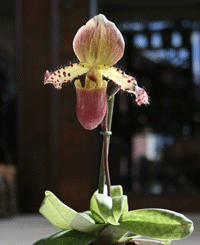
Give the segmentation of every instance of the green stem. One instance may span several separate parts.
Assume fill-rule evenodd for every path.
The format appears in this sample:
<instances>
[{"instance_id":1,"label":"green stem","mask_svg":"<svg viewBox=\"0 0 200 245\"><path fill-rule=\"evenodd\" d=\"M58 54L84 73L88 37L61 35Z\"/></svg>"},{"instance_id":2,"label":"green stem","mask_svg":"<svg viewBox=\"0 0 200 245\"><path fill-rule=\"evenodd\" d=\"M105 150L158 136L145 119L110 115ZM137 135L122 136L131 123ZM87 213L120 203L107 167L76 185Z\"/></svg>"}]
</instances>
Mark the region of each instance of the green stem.
<instances>
[{"instance_id":1,"label":"green stem","mask_svg":"<svg viewBox=\"0 0 200 245\"><path fill-rule=\"evenodd\" d=\"M105 182L107 183L108 191L108 195L111 195L110 188L110 178L108 164L108 156L109 150L110 136L105 134L104 136L103 134L103 141L102 152L100 169L99 180L99 193L104 194ZM114 104L114 95L108 102L107 112L104 119L102 123L102 130L105 131L110 131L111 129L112 120Z\"/></svg>"},{"instance_id":2,"label":"green stem","mask_svg":"<svg viewBox=\"0 0 200 245\"><path fill-rule=\"evenodd\" d=\"M99 193L103 194L104 193L105 177L104 161L104 142L102 148L101 161L100 166L99 181L99 186L98 184L99 188L98 186Z\"/></svg>"},{"instance_id":3,"label":"green stem","mask_svg":"<svg viewBox=\"0 0 200 245\"><path fill-rule=\"evenodd\" d=\"M114 104L114 100L115 96L111 97L111 98L108 102L108 116L107 123L108 131L112 130L111 129L112 123L113 112Z\"/></svg>"}]
</instances>

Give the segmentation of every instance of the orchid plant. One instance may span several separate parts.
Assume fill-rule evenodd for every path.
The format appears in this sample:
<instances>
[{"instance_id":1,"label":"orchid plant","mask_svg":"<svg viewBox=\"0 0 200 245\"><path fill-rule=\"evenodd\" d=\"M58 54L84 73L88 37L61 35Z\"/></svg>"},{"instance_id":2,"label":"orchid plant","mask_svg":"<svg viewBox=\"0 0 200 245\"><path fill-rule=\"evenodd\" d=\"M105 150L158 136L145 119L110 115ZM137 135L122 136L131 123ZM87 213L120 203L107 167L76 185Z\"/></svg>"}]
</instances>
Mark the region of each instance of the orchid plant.
<instances>
[{"instance_id":1,"label":"orchid plant","mask_svg":"<svg viewBox=\"0 0 200 245\"><path fill-rule=\"evenodd\" d=\"M79 213L64 204L50 191L45 191L45 197L40 208L40 212L54 225L62 230L38 241L34 245L63 245L68 244L73 245L78 244L82 245L91 244L134 244L145 245L168 244L171 240L184 238L192 233L193 229L193 223L182 214L167 210L161 209L142 209L129 211L127 196L123 194L122 185L111 186L109 173L108 160L109 138L111 134L111 125L115 94L120 90L130 93L135 95L135 101L139 106L149 104L149 100L148 95L144 89L139 87L135 78L126 74L118 68L113 66L120 60L123 55L125 46L123 37L113 22L108 21L104 15L100 14L90 20L83 26L78 31L73 40L73 49L79 61L77 63L71 64L53 72L46 71L44 79L44 84L53 84L55 88L60 89L63 83L67 83L76 79L74 83L77 97L77 116L79 121L85 129L92 130L100 125L102 130L103 140L102 155L99 179L99 188L93 195L90 201L90 211ZM82 75L85 75L85 82L81 81Z\"/></svg>"}]
</instances>

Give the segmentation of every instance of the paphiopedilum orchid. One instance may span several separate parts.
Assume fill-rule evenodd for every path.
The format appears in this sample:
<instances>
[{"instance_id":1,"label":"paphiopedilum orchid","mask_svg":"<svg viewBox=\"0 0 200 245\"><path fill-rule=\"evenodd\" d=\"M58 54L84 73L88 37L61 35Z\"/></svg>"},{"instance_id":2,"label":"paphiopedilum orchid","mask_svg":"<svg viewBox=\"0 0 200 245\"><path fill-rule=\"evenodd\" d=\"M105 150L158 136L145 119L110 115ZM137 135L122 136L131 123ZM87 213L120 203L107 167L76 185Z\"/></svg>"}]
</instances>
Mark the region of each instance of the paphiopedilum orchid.
<instances>
[{"instance_id":1,"label":"paphiopedilum orchid","mask_svg":"<svg viewBox=\"0 0 200 245\"><path fill-rule=\"evenodd\" d=\"M77 97L77 116L79 121L83 127L90 130L96 128L102 121L105 115L107 106L106 95L108 80L112 80L116 84L118 85L119 89L135 95L135 100L139 106L143 104L149 104L147 92L138 86L135 78L126 74L118 68L112 66L120 60L123 55L125 46L124 40L120 32L113 22L108 21L104 15L100 14L91 19L83 26L79 29L74 38L73 43L73 49L79 61L78 62L62 68L51 73L47 70L44 79L44 84L52 83L55 88L59 89L62 87L62 83L66 83L86 73L85 83L83 87L79 79L75 80L75 85ZM103 76L107 79L103 81Z\"/></svg>"},{"instance_id":2,"label":"paphiopedilum orchid","mask_svg":"<svg viewBox=\"0 0 200 245\"><path fill-rule=\"evenodd\" d=\"M61 231L39 240L33 245L78 244L94 244L98 245L107 244L127 244L131 243L143 245L149 245L168 244L174 239L181 239L191 234L193 230L193 223L183 215L172 211L161 209L142 209L129 211L127 196L123 194L122 186L119 185L111 186L109 173L108 154L111 131L111 126L114 101L114 94L120 89L135 95L137 104L148 104L148 96L144 89L138 87L136 80L119 69L112 66L122 57L124 50L124 41L121 34L114 24L100 14L94 17L78 30L73 42L73 47L79 62L60 69L52 73L46 71L44 83L51 83L57 88L61 88L62 83L68 82L81 75L86 74L85 81L75 80L75 85L77 96L77 115L80 122L86 129L92 129L101 124L103 140L98 189L93 195L90 201L90 210L83 213L78 213L74 210L63 203L50 191L45 191L45 197L40 208L40 213L46 217L52 224L61 229ZM155 240L144 239L140 237L148 237ZM163 240L157 242L155 239ZM107 80L102 80L104 76ZM86 164L81 160L81 164Z\"/></svg>"}]
</instances>

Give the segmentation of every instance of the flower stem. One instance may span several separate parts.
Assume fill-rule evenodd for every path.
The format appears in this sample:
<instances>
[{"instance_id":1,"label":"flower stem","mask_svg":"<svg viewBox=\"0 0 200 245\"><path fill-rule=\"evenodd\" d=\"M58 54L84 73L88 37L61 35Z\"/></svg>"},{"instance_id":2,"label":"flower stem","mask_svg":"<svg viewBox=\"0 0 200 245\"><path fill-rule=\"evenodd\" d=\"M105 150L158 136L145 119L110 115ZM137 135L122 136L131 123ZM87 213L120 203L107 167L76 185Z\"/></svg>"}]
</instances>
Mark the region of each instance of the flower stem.
<instances>
[{"instance_id":1,"label":"flower stem","mask_svg":"<svg viewBox=\"0 0 200 245\"><path fill-rule=\"evenodd\" d=\"M109 133L111 129L112 119L114 103L114 95L109 101L108 99L107 111L105 116L101 124L103 137L103 141L102 152L100 169L99 182L99 193L103 194L104 193L105 183L106 182L108 190L108 196L111 196L111 186L109 170L108 159L109 147L110 139L110 135Z\"/></svg>"}]
</instances>

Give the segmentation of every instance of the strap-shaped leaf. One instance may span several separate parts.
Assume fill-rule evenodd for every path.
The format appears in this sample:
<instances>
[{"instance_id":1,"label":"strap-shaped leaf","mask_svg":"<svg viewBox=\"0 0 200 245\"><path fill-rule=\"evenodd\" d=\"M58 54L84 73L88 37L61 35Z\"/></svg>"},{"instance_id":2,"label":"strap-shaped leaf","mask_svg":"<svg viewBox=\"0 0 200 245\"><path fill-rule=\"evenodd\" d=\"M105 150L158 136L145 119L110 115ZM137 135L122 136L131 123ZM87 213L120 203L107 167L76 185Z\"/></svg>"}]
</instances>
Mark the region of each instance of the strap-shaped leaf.
<instances>
[{"instance_id":1,"label":"strap-shaped leaf","mask_svg":"<svg viewBox=\"0 0 200 245\"><path fill-rule=\"evenodd\" d=\"M130 241L132 240L141 238L141 236L140 235L136 235L136 234L130 232L126 232L123 237L122 236L118 242L120 245L124 245Z\"/></svg>"},{"instance_id":2,"label":"strap-shaped leaf","mask_svg":"<svg viewBox=\"0 0 200 245\"><path fill-rule=\"evenodd\" d=\"M83 217L87 219L91 222L95 224L95 221L92 215L91 211L85 211L81 213L78 213L83 216Z\"/></svg>"},{"instance_id":3,"label":"strap-shaped leaf","mask_svg":"<svg viewBox=\"0 0 200 245\"><path fill-rule=\"evenodd\" d=\"M170 240L183 238L191 234L193 230L193 223L183 215L172 211L160 209L142 209L138 210L131 211L122 215L119 220L120 224L118 228L124 229L131 232L144 236L153 238Z\"/></svg>"},{"instance_id":4,"label":"strap-shaped leaf","mask_svg":"<svg viewBox=\"0 0 200 245\"><path fill-rule=\"evenodd\" d=\"M118 242L121 238L122 237L127 233L128 233L127 231L120 229L117 228L117 226L111 227L113 226L108 226L99 233L97 239L95 240L96 244L114 244Z\"/></svg>"},{"instance_id":5,"label":"strap-shaped leaf","mask_svg":"<svg viewBox=\"0 0 200 245\"><path fill-rule=\"evenodd\" d=\"M106 225L95 224L95 222L90 216L86 217L86 215L78 213L66 205L61 202L54 194L49 191L46 191L45 194L46 196L43 201L39 211L42 214L55 226L61 229L74 229L82 232L86 232L98 234L98 232L102 230L105 226Z\"/></svg>"},{"instance_id":6,"label":"strap-shaped leaf","mask_svg":"<svg viewBox=\"0 0 200 245\"><path fill-rule=\"evenodd\" d=\"M49 191L45 191L45 197L43 201L39 210L40 213L44 216L55 226L61 229L67 230L65 229L71 229L70 224L71 222L77 214L77 212L64 204L51 192Z\"/></svg>"},{"instance_id":7,"label":"strap-shaped leaf","mask_svg":"<svg viewBox=\"0 0 200 245\"><path fill-rule=\"evenodd\" d=\"M77 213L77 214L70 224L70 227L73 229L83 232L94 233L92 234L98 235L98 234L101 230L107 226L106 224L96 224L92 222L83 216L82 215L82 214Z\"/></svg>"},{"instance_id":8,"label":"strap-shaped leaf","mask_svg":"<svg viewBox=\"0 0 200 245\"><path fill-rule=\"evenodd\" d=\"M66 231L61 231L47 237L41 239L32 245L85 245L89 244L96 239L96 236L92 235L92 234L80 232L75 230L64 230Z\"/></svg>"}]
</instances>

